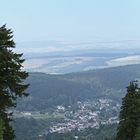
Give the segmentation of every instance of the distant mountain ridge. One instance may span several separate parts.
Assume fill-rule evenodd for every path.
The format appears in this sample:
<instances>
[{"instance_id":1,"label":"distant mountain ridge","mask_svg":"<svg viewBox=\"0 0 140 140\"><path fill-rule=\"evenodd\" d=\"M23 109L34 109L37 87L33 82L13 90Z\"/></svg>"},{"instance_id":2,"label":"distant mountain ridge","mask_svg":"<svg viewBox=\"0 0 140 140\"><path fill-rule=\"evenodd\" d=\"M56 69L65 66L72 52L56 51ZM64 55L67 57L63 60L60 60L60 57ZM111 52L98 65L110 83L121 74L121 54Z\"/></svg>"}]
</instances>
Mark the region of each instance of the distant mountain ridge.
<instances>
[{"instance_id":1,"label":"distant mountain ridge","mask_svg":"<svg viewBox=\"0 0 140 140\"><path fill-rule=\"evenodd\" d=\"M72 72L85 71L93 69L102 68L106 68L114 66L119 66L131 64L140 64L140 40L124 40L120 41L100 42L71 42L57 41L53 40L51 41L47 40L49 41L39 42L37 41L33 42L27 42L17 43L17 48L14 49L19 53L24 53L24 56L23 56L26 60L24 64L25 71L26 70L27 70L31 72L43 72L49 74L63 74Z\"/></svg>"}]
</instances>

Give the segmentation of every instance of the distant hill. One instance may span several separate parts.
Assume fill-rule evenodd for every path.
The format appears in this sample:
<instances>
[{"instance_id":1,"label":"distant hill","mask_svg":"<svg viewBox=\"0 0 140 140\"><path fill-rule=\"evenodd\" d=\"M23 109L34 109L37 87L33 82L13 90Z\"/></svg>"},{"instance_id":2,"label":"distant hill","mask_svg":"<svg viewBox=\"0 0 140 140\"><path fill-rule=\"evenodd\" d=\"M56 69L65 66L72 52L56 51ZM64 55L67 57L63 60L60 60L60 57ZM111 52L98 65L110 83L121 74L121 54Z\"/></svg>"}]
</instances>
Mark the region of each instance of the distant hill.
<instances>
[{"instance_id":1,"label":"distant hill","mask_svg":"<svg viewBox=\"0 0 140 140\"><path fill-rule=\"evenodd\" d=\"M25 69L31 72L44 72L50 74L61 74L73 72L84 71L99 68L108 68L108 67L132 64L140 64L140 40L123 40L119 41L103 42L68 42L52 40L48 41L38 42L39 41L17 43L17 47L15 48L16 52L21 53L25 52L24 53L23 57L27 60L23 64Z\"/></svg>"},{"instance_id":2,"label":"distant hill","mask_svg":"<svg viewBox=\"0 0 140 140\"><path fill-rule=\"evenodd\" d=\"M82 101L89 100L97 98L106 98L115 100L120 101L120 100L124 94L125 88L131 80L140 79L140 65L129 65L127 66L123 66L111 68L100 69L83 72L74 73L59 75L50 75L43 73L30 73L30 75L26 82L31 84L28 90L30 94L30 96L26 99L20 100L17 109L22 110L46 110L54 107L57 105L62 105L66 106L71 105L77 102L78 101Z\"/></svg>"}]
</instances>

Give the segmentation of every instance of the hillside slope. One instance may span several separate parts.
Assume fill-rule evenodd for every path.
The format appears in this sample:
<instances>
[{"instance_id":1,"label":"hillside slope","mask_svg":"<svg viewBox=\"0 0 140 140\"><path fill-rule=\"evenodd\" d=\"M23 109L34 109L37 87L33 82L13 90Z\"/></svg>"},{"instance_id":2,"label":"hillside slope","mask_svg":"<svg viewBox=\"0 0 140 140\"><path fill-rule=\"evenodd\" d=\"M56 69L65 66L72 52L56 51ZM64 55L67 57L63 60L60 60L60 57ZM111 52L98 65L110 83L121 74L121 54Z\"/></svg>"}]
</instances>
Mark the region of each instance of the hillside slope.
<instances>
[{"instance_id":1,"label":"hillside slope","mask_svg":"<svg viewBox=\"0 0 140 140\"><path fill-rule=\"evenodd\" d=\"M120 101L120 100L124 94L125 88L131 80L140 79L140 65L129 65L127 66L116 67L112 68L100 69L90 71L60 75L50 75L43 73L30 73L30 75L27 81L30 85L28 92L31 94L28 98L21 101L19 101L19 105L18 105L17 109L28 110L46 110L46 109L55 107L57 105L62 105L66 106L71 105L78 101L83 101L91 99L100 98L107 98Z\"/></svg>"}]
</instances>

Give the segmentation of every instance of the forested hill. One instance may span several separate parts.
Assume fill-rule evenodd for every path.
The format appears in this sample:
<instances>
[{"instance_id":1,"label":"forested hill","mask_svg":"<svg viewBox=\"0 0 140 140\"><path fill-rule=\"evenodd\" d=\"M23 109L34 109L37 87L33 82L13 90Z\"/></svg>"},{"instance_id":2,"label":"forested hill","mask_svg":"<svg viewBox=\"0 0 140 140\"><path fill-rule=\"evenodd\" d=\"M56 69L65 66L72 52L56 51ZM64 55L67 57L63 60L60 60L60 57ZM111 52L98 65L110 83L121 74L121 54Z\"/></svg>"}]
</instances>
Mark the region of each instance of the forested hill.
<instances>
[{"instance_id":1,"label":"forested hill","mask_svg":"<svg viewBox=\"0 0 140 140\"><path fill-rule=\"evenodd\" d=\"M55 107L57 105L62 105L66 106L71 105L77 102L78 101L82 101L89 100L97 98L105 98L120 101L122 100L120 100L124 94L125 88L131 80L140 79L140 65L129 65L127 66L123 66L111 68L93 70L84 72L66 74L62 75L50 75L43 73L30 73L30 75L27 81L30 85L28 92L30 93L30 96L26 99L24 101L20 102L17 108L19 109L26 110L45 110L49 108Z\"/></svg>"}]
</instances>

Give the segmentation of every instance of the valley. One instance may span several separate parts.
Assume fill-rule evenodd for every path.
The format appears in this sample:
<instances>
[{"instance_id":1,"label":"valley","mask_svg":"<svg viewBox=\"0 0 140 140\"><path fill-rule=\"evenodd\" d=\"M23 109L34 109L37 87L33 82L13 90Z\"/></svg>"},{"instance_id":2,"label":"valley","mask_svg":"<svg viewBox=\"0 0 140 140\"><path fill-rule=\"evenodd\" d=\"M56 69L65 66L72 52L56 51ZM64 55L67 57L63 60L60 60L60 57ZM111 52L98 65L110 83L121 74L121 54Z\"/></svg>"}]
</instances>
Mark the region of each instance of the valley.
<instances>
[{"instance_id":1,"label":"valley","mask_svg":"<svg viewBox=\"0 0 140 140\"><path fill-rule=\"evenodd\" d=\"M60 140L64 136L71 134L71 136L76 133L79 136L83 132L90 135L91 131L87 132L88 129L92 129L92 140L93 136L93 132L99 131L99 137L101 137L106 130L103 130L109 126L113 130L115 129L118 122L118 116L120 108L122 98L125 94L125 88L129 82L133 80L140 79L140 75L139 68L140 70L140 65L130 65L121 67L101 69L83 72L74 73L59 75L53 75L41 73L30 73L30 75L26 82L31 84L28 90L31 96L18 101L18 105L14 114L15 120L16 120L14 125L16 131L17 137L23 137L23 133L20 132L22 131L25 133L29 128L36 132L27 133L30 139L37 139L38 136L42 137L43 140L47 138L47 140L51 140L50 137L60 136ZM18 122L26 124L24 126L25 131L19 127ZM111 137L115 134L112 132L111 135L107 135ZM104 129L100 129L103 127ZM34 133L32 136L30 135Z\"/></svg>"}]
</instances>

